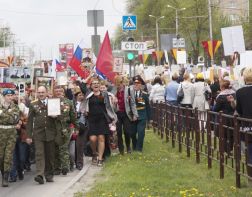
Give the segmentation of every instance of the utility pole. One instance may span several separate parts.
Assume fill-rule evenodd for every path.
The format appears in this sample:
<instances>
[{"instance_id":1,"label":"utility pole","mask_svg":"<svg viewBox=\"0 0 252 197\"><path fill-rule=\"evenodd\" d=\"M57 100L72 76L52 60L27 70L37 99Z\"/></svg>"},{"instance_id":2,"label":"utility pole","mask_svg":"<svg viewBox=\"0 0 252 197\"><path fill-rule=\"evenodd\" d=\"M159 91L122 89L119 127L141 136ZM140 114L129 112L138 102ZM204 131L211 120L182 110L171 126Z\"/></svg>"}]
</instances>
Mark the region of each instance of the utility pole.
<instances>
[{"instance_id":1,"label":"utility pole","mask_svg":"<svg viewBox=\"0 0 252 197\"><path fill-rule=\"evenodd\" d=\"M211 8L212 4L211 6L211 0L208 0L208 13L209 17L208 15L209 19L209 40L211 41L211 45L213 40L212 25L212 6ZM213 66L214 62L214 60L212 56L211 58L211 66Z\"/></svg>"}]
</instances>

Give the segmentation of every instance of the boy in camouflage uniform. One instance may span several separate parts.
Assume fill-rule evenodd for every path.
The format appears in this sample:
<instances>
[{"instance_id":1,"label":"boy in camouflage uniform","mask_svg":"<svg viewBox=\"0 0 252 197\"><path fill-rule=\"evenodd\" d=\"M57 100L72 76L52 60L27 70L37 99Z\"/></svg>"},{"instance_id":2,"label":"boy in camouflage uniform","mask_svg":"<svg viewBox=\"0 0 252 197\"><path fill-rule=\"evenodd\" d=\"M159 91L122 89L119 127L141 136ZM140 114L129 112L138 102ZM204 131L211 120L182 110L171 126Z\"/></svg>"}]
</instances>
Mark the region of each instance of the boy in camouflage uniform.
<instances>
[{"instance_id":1,"label":"boy in camouflage uniform","mask_svg":"<svg viewBox=\"0 0 252 197\"><path fill-rule=\"evenodd\" d=\"M11 165L13 154L14 149L16 141L16 128L18 128L18 125L20 113L18 106L16 105L12 102L13 98L12 98L15 92L11 89L7 89L3 91L3 101L0 106L0 167L2 175L2 186L4 187L8 187L8 181L9 173L11 169Z\"/></svg>"},{"instance_id":2,"label":"boy in camouflage uniform","mask_svg":"<svg viewBox=\"0 0 252 197\"><path fill-rule=\"evenodd\" d=\"M61 115L57 117L57 122L56 120L57 128L56 146L55 157L55 170L53 174L58 175L62 172L63 175L67 175L69 171L70 165L70 156L68 148L71 136L70 124L73 124L78 130L78 125L76 117L75 109L73 103L73 102L66 98L65 99L64 89L60 86L55 86L54 89L54 96L61 99Z\"/></svg>"}]
</instances>

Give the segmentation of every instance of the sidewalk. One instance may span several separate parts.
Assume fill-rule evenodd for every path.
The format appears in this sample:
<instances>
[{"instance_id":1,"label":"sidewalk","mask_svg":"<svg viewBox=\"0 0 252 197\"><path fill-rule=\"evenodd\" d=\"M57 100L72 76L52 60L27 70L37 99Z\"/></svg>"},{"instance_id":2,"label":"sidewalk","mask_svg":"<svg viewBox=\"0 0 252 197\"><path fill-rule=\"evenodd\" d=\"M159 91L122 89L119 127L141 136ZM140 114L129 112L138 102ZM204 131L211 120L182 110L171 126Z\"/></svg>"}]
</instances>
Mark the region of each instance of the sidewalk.
<instances>
[{"instance_id":1,"label":"sidewalk","mask_svg":"<svg viewBox=\"0 0 252 197\"><path fill-rule=\"evenodd\" d=\"M77 170L73 172L68 173L67 177L62 175L56 176L54 178L54 182L52 183L46 183L42 185L38 185L35 181L34 183L34 177L35 171L33 168L31 172L25 172L25 177L23 181L18 181L14 183L10 183L9 187L7 188L0 187L0 196L3 197L22 197L20 196L27 197L61 197L66 196L66 192L87 173L91 165L91 159L87 157L84 161L85 164L83 169L81 171Z\"/></svg>"}]
</instances>

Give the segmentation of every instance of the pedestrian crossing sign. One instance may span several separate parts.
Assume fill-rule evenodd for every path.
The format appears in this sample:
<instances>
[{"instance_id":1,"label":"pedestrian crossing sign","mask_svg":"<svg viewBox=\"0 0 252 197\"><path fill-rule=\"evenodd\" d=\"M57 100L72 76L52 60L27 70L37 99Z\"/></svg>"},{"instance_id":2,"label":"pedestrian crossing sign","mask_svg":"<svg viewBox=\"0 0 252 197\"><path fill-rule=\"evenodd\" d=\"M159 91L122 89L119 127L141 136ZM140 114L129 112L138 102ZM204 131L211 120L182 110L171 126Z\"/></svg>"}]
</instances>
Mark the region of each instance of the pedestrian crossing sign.
<instances>
[{"instance_id":1,"label":"pedestrian crossing sign","mask_svg":"<svg viewBox=\"0 0 252 197\"><path fill-rule=\"evenodd\" d=\"M123 16L122 19L122 29L125 30L136 30L137 28L137 16L135 15L131 15L129 16Z\"/></svg>"}]
</instances>

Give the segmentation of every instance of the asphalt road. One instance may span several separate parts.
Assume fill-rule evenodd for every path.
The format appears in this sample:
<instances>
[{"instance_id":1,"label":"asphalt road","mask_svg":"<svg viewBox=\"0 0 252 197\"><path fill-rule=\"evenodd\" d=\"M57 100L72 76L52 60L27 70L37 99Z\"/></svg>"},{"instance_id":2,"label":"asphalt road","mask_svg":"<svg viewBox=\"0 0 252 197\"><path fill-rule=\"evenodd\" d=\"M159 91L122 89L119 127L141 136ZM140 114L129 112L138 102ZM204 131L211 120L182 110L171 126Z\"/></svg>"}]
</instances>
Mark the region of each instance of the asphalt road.
<instances>
[{"instance_id":1,"label":"asphalt road","mask_svg":"<svg viewBox=\"0 0 252 197\"><path fill-rule=\"evenodd\" d=\"M83 162L85 163L84 167L81 171L77 170L77 169L72 172L68 173L66 176L62 175L56 176L54 177L54 181L53 183L49 183L45 182L45 184L41 185L40 185L34 181L35 171L35 167L33 164L32 168L32 172L25 172L24 180L23 181L19 181L12 183L9 184L9 187L6 188L0 187L0 197L59 197L64 196L64 193L70 188L80 179L85 175L89 168L91 163L89 158L88 158Z\"/></svg>"}]
</instances>

